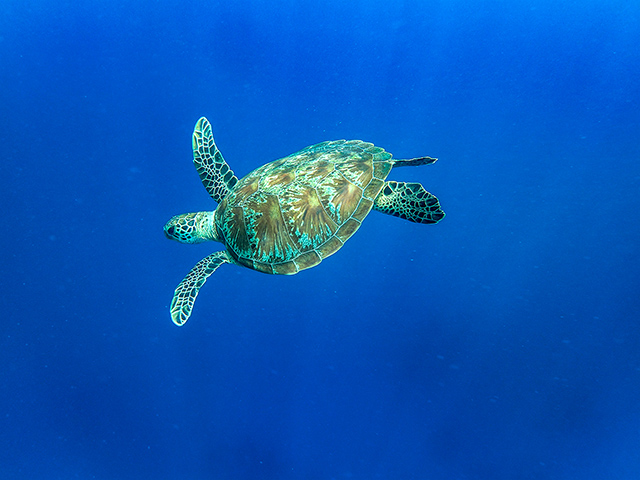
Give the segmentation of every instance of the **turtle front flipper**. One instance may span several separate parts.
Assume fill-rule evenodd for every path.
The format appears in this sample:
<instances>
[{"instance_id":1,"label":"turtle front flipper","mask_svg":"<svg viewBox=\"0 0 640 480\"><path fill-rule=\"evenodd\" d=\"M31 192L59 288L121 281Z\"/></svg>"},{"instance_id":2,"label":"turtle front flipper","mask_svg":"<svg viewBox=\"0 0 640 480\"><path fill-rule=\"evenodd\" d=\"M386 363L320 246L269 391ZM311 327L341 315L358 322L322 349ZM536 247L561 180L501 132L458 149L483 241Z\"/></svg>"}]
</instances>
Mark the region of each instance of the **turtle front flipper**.
<instances>
[{"instance_id":1,"label":"turtle front flipper","mask_svg":"<svg viewBox=\"0 0 640 480\"><path fill-rule=\"evenodd\" d=\"M441 208L437 197L426 191L420 183L413 183L388 181L375 199L373 209L414 222L431 224L439 222L445 215Z\"/></svg>"},{"instance_id":2,"label":"turtle front flipper","mask_svg":"<svg viewBox=\"0 0 640 480\"><path fill-rule=\"evenodd\" d=\"M231 262L226 251L217 251L198 262L176 288L170 309L172 319L175 324L179 326L183 325L190 317L196 297L209 276L214 273L217 268L224 263Z\"/></svg>"},{"instance_id":3,"label":"turtle front flipper","mask_svg":"<svg viewBox=\"0 0 640 480\"><path fill-rule=\"evenodd\" d=\"M192 140L194 163L201 180L208 193L218 203L227 196L230 191L237 183L238 179L225 161L215 143L210 123L204 116L198 120L194 129Z\"/></svg>"}]
</instances>

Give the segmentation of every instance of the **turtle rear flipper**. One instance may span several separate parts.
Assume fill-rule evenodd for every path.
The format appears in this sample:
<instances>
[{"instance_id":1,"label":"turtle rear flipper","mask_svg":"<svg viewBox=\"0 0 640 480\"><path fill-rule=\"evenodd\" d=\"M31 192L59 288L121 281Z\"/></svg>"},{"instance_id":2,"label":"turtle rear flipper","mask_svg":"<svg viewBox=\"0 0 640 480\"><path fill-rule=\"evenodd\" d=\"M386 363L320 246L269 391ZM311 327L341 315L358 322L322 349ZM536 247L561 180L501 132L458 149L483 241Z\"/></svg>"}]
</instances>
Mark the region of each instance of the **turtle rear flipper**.
<instances>
[{"instance_id":1,"label":"turtle rear flipper","mask_svg":"<svg viewBox=\"0 0 640 480\"><path fill-rule=\"evenodd\" d=\"M405 219L413 222L431 224L439 222L446 214L441 210L438 198L426 191L420 183L415 183L388 181L376 198L374 202L373 209L378 211Z\"/></svg>"},{"instance_id":2,"label":"turtle rear flipper","mask_svg":"<svg viewBox=\"0 0 640 480\"><path fill-rule=\"evenodd\" d=\"M179 326L183 325L190 317L196 297L209 276L214 273L217 268L224 263L229 263L231 262L226 251L217 251L201 260L196 264L178 286L175 291L170 310L172 319L175 324Z\"/></svg>"},{"instance_id":3,"label":"turtle rear flipper","mask_svg":"<svg viewBox=\"0 0 640 480\"><path fill-rule=\"evenodd\" d=\"M205 188L212 198L218 203L228 195L230 191L237 183L238 179L225 161L215 143L210 123L205 117L201 117L198 121L194 129L192 141L194 159L193 161L202 182Z\"/></svg>"}]
</instances>

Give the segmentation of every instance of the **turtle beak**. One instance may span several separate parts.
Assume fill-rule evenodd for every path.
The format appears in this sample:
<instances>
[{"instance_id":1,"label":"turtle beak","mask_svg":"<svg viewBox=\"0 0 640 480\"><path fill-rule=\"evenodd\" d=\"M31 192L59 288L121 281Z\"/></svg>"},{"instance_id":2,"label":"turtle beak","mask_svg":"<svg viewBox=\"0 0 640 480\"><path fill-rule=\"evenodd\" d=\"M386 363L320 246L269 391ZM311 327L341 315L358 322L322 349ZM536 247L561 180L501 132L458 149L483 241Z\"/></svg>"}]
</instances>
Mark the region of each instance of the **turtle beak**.
<instances>
[{"instance_id":1,"label":"turtle beak","mask_svg":"<svg viewBox=\"0 0 640 480\"><path fill-rule=\"evenodd\" d=\"M165 235L168 239L175 240L175 227L172 225L165 225L164 230Z\"/></svg>"}]
</instances>

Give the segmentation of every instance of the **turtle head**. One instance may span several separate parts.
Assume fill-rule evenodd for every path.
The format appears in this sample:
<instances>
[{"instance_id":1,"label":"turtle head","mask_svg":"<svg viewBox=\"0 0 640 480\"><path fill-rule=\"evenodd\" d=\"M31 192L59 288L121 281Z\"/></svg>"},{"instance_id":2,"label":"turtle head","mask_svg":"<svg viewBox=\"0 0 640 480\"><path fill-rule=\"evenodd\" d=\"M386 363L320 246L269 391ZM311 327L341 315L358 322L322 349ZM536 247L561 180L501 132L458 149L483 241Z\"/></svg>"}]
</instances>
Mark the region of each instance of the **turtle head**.
<instances>
[{"instance_id":1,"label":"turtle head","mask_svg":"<svg viewBox=\"0 0 640 480\"><path fill-rule=\"evenodd\" d=\"M182 243L194 244L209 241L219 241L218 238L214 221L214 212L197 212L177 215L170 219L164 226L164 232L167 238L178 241Z\"/></svg>"}]
</instances>

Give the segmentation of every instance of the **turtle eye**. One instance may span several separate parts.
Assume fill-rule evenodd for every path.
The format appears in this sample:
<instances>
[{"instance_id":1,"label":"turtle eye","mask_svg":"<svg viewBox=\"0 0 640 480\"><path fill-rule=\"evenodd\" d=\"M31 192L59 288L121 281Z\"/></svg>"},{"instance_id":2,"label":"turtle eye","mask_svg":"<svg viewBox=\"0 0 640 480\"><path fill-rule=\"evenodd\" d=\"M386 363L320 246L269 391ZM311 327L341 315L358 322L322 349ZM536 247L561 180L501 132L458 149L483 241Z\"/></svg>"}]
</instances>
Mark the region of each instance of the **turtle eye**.
<instances>
[{"instance_id":1,"label":"turtle eye","mask_svg":"<svg viewBox=\"0 0 640 480\"><path fill-rule=\"evenodd\" d=\"M172 226L168 228L167 233L172 236L176 236L174 235L175 229L175 228L176 227Z\"/></svg>"}]
</instances>

